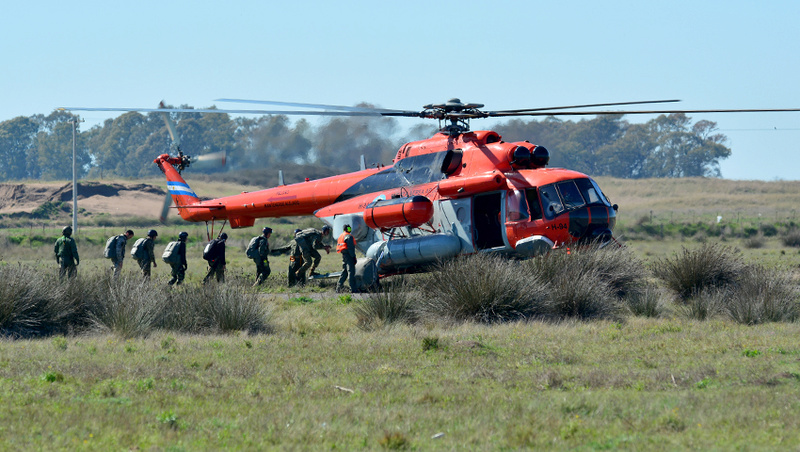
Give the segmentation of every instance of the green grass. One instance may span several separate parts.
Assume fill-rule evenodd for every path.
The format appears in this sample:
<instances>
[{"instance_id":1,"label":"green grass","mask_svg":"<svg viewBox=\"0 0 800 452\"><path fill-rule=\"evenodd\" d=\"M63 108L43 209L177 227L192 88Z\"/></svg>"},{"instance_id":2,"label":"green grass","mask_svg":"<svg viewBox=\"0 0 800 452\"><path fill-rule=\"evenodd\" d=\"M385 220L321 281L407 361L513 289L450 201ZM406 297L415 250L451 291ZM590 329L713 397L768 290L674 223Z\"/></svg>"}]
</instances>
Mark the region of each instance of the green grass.
<instances>
[{"instance_id":1,"label":"green grass","mask_svg":"<svg viewBox=\"0 0 800 452\"><path fill-rule=\"evenodd\" d=\"M794 401L800 396L800 349L796 340L800 327L797 323L750 327L723 322L631 319L623 323L609 322L527 323L402 326L370 332L359 329L349 308L332 297L307 306L266 299L281 320L272 334L211 336L157 335L144 339L123 340L115 336L68 337L66 348L46 340L0 341L0 396L5 402L0 417L0 433L8 449L167 449L171 450L246 449L317 449L371 450L401 446L419 450L556 449L785 449L800 442L800 411Z\"/></svg>"}]
</instances>

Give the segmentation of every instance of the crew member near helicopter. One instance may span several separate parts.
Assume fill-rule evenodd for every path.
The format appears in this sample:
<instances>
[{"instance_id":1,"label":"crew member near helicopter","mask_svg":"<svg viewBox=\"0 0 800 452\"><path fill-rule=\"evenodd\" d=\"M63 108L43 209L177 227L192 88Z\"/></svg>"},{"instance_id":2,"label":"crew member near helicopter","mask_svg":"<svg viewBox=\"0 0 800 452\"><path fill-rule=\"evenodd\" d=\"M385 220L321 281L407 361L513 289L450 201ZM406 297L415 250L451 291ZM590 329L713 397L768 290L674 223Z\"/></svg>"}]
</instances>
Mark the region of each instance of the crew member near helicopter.
<instances>
[{"instance_id":1,"label":"crew member near helicopter","mask_svg":"<svg viewBox=\"0 0 800 452\"><path fill-rule=\"evenodd\" d=\"M145 280L149 279L151 275L151 267L157 267L154 248L154 243L158 235L157 231L153 229L148 231L147 235L143 240L140 245L143 249L141 252L141 259L137 259L139 266L142 271L142 275Z\"/></svg>"},{"instance_id":2,"label":"crew member near helicopter","mask_svg":"<svg viewBox=\"0 0 800 452\"><path fill-rule=\"evenodd\" d=\"M341 275L337 283L336 291L339 292L343 291L345 280L349 279L349 284L351 293L357 293L358 289L355 284L355 273L356 255L355 248L356 244L355 240L351 234L351 226L345 223L342 234L338 238L336 251L342 255L342 270Z\"/></svg>"},{"instance_id":3,"label":"crew member near helicopter","mask_svg":"<svg viewBox=\"0 0 800 452\"><path fill-rule=\"evenodd\" d=\"M268 259L269 251L269 239L272 233L272 229L268 227L264 227L262 230L262 234L253 238L250 243L247 250L247 256L253 259L256 266L257 277L254 286L262 284L267 278L270 275L271 271Z\"/></svg>"},{"instance_id":4,"label":"crew member near helicopter","mask_svg":"<svg viewBox=\"0 0 800 452\"><path fill-rule=\"evenodd\" d=\"M175 263L170 263L172 271L171 272L171 278L168 282L169 286L174 284L178 285L182 284L185 278L185 273L188 268L186 257L186 242L188 238L188 233L184 231L179 233L177 245L175 245L175 253L179 256L175 259Z\"/></svg>"},{"instance_id":5,"label":"crew member near helicopter","mask_svg":"<svg viewBox=\"0 0 800 452\"><path fill-rule=\"evenodd\" d=\"M316 250L316 248L324 248L328 254L330 251L330 246L323 243L322 240L330 235L331 231L331 227L326 225L320 230L313 228L304 229L296 235L295 239L300 250L304 261L302 265L295 275L297 280L304 280L306 270L310 268L309 276L313 275L321 260L321 255Z\"/></svg>"},{"instance_id":6,"label":"crew member near helicopter","mask_svg":"<svg viewBox=\"0 0 800 452\"><path fill-rule=\"evenodd\" d=\"M225 243L228 237L227 233L221 232L218 237L210 242L204 251L203 258L208 262L209 270L202 283L205 284L213 277L215 277L217 282L224 283L224 275L226 263L225 249L226 245Z\"/></svg>"},{"instance_id":7,"label":"crew member near helicopter","mask_svg":"<svg viewBox=\"0 0 800 452\"><path fill-rule=\"evenodd\" d=\"M72 233L72 226L65 226L62 230L62 236L56 240L54 249L56 262L60 264L59 277L61 280L66 274L71 278L75 277L77 273L77 266L79 263L79 257L75 240L71 237Z\"/></svg>"}]
</instances>

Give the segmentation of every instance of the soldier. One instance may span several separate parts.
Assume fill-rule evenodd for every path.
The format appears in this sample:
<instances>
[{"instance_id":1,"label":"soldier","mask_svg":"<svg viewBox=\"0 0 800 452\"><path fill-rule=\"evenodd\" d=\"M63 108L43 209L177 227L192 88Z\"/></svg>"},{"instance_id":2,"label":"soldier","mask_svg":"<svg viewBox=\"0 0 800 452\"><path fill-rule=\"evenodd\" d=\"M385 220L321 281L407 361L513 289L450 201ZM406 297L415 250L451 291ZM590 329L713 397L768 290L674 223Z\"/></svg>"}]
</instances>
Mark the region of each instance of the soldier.
<instances>
[{"instance_id":1,"label":"soldier","mask_svg":"<svg viewBox=\"0 0 800 452\"><path fill-rule=\"evenodd\" d=\"M270 253L268 240L273 230L267 226L262 229L262 235L254 237L251 240L246 252L248 257L252 258L256 266L256 279L254 286L262 284L267 278L271 272L268 259L269 251Z\"/></svg>"},{"instance_id":2,"label":"soldier","mask_svg":"<svg viewBox=\"0 0 800 452\"><path fill-rule=\"evenodd\" d=\"M309 228L302 231L296 235L295 239L302 255L303 263L296 273L296 279L305 278L305 271L310 268L309 275L314 275L315 271L321 260L321 255L316 250L316 248L324 248L328 254L330 251L330 246L322 243L323 239L330 235L331 229L329 225L324 225L321 231L314 228Z\"/></svg>"},{"instance_id":3,"label":"soldier","mask_svg":"<svg viewBox=\"0 0 800 452\"><path fill-rule=\"evenodd\" d=\"M110 239L107 243L107 247L113 247L109 258L112 260L112 264L111 268L113 272L113 277L118 277L122 268L125 255L127 241L134 236L134 232L132 230L128 230L121 234L116 236L116 240L112 243Z\"/></svg>"},{"instance_id":4,"label":"soldier","mask_svg":"<svg viewBox=\"0 0 800 452\"><path fill-rule=\"evenodd\" d=\"M297 244L296 238L290 241L289 247L290 261L288 273L288 286L291 287L298 283L302 285L305 284L305 275L298 279L297 272L303 264L302 252L300 248ZM295 237L303 230L300 229L295 229L294 233Z\"/></svg>"},{"instance_id":5,"label":"soldier","mask_svg":"<svg viewBox=\"0 0 800 452\"><path fill-rule=\"evenodd\" d=\"M355 282L355 273L356 255L355 248L356 244L355 240L351 234L351 225L345 224L343 228L343 232L339 237L337 241L337 252L341 253L343 262L341 275L337 283L336 291L341 293L344 289L343 283L347 280L349 274L349 284L351 293L355 293L359 292Z\"/></svg>"},{"instance_id":6,"label":"soldier","mask_svg":"<svg viewBox=\"0 0 800 452\"><path fill-rule=\"evenodd\" d=\"M224 274L226 262L225 251L225 243L227 239L227 234L223 232L219 234L218 238L211 241L207 247L207 252L204 251L203 258L209 262L209 270L203 281L204 284L210 280L212 276L216 277L217 282L224 282Z\"/></svg>"},{"instance_id":7,"label":"soldier","mask_svg":"<svg viewBox=\"0 0 800 452\"><path fill-rule=\"evenodd\" d=\"M172 270L171 274L172 278L168 281L168 285L172 285L174 284L178 285L182 284L185 277L185 273L188 267L186 257L186 242L188 237L188 233L184 231L179 234L178 241L173 252L179 256L175 261L177 263L170 263Z\"/></svg>"},{"instance_id":8,"label":"soldier","mask_svg":"<svg viewBox=\"0 0 800 452\"><path fill-rule=\"evenodd\" d=\"M145 238L138 240L133 248L140 247L142 248L136 254L132 248L132 255L138 262L144 279L149 279L151 274L151 267L157 267L154 250L154 241L158 235L157 231L151 228Z\"/></svg>"},{"instance_id":9,"label":"soldier","mask_svg":"<svg viewBox=\"0 0 800 452\"><path fill-rule=\"evenodd\" d=\"M77 266L79 263L79 257L75 240L71 238L72 230L72 226L65 226L62 230L62 236L56 240L54 249L56 261L60 264L59 277L62 280L66 273L71 279L77 275Z\"/></svg>"}]
</instances>

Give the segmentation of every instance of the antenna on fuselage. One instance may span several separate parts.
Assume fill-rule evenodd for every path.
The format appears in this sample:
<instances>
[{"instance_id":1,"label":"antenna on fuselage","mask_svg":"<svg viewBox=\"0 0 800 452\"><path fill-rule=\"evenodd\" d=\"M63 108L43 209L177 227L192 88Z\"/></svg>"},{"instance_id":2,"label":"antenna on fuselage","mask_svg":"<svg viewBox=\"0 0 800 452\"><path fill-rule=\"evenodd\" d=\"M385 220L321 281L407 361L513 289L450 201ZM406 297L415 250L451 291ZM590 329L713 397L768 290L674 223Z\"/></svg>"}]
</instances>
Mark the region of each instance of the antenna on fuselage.
<instances>
[{"instance_id":1,"label":"antenna on fuselage","mask_svg":"<svg viewBox=\"0 0 800 452\"><path fill-rule=\"evenodd\" d=\"M284 179L284 175L282 170L279 170L278 173L279 180L279 184L277 185L281 186L285 185Z\"/></svg>"},{"instance_id":2,"label":"antenna on fuselage","mask_svg":"<svg viewBox=\"0 0 800 452\"><path fill-rule=\"evenodd\" d=\"M366 165L365 156L362 154L360 157L360 170L362 170L362 171L366 169Z\"/></svg>"}]
</instances>

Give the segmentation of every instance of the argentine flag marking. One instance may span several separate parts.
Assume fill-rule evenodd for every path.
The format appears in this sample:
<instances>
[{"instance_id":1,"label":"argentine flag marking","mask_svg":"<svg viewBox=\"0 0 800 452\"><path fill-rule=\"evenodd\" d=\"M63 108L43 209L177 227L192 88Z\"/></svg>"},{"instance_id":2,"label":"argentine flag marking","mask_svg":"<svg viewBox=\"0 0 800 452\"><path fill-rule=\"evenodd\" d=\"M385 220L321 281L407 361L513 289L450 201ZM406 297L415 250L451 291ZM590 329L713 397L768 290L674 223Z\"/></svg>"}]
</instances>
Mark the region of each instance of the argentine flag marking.
<instances>
[{"instance_id":1,"label":"argentine flag marking","mask_svg":"<svg viewBox=\"0 0 800 452\"><path fill-rule=\"evenodd\" d=\"M167 185L168 192L172 195L177 195L175 196L183 195L190 196L195 198L199 198L197 196L191 189L187 184L179 182L169 181Z\"/></svg>"}]
</instances>

